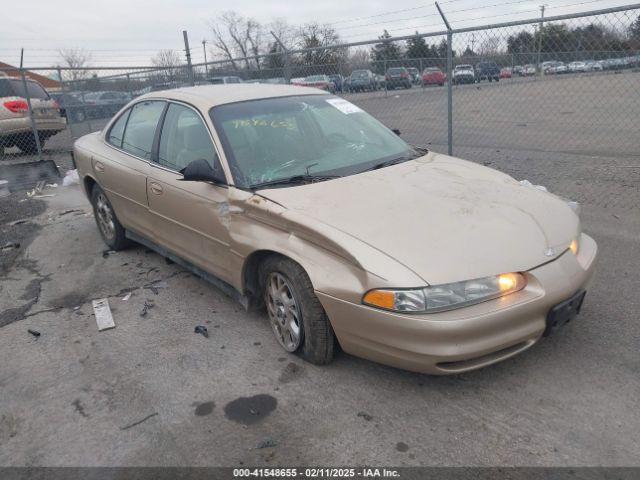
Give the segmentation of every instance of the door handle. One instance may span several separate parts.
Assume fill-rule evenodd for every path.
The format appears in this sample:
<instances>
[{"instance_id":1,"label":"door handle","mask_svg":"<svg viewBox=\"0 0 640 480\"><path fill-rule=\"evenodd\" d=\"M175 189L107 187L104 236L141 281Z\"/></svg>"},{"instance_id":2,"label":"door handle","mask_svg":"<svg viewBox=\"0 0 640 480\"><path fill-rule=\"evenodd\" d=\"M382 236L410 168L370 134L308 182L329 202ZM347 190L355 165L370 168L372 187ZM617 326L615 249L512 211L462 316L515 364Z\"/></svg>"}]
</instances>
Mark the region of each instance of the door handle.
<instances>
[{"instance_id":1,"label":"door handle","mask_svg":"<svg viewBox=\"0 0 640 480\"><path fill-rule=\"evenodd\" d=\"M101 173L105 171L104 165L101 162L97 161L96 161L94 165L94 169L98 172L102 172Z\"/></svg>"},{"instance_id":2,"label":"door handle","mask_svg":"<svg viewBox=\"0 0 640 480\"><path fill-rule=\"evenodd\" d=\"M153 182L151 183L150 184L150 191L154 194L159 195L163 193L163 189L161 185L157 183Z\"/></svg>"}]
</instances>

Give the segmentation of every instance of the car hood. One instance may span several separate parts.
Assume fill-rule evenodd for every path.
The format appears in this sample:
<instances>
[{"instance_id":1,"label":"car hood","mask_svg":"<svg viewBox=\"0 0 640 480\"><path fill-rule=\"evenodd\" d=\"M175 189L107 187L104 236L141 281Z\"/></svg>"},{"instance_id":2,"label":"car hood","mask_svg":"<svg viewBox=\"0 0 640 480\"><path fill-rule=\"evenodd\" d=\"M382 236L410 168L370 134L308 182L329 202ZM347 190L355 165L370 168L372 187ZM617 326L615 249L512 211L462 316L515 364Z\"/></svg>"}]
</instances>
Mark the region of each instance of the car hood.
<instances>
[{"instance_id":1,"label":"car hood","mask_svg":"<svg viewBox=\"0 0 640 480\"><path fill-rule=\"evenodd\" d=\"M522 185L509 176L474 163L439 154L431 153L418 159L381 169L328 181L294 187L260 190L260 195L278 203L287 209L298 212L312 224L319 222L339 230L396 260L432 285L483 277L513 271L526 271L551 260L564 252L579 232L579 219L566 202L555 196L531 186Z\"/></svg>"}]
</instances>

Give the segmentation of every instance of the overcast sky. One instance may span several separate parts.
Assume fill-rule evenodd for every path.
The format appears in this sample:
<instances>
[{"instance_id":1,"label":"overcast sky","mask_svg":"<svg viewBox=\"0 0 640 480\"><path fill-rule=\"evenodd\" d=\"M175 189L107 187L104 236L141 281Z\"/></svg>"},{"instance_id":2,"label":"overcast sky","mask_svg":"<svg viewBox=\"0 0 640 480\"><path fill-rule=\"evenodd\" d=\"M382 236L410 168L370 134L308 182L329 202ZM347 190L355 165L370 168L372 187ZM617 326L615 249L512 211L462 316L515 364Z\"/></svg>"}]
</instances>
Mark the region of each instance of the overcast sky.
<instances>
[{"instance_id":1,"label":"overcast sky","mask_svg":"<svg viewBox=\"0 0 640 480\"><path fill-rule=\"evenodd\" d=\"M333 25L344 41L358 41L377 37L385 28L393 35L407 35L416 31L425 32L441 30L442 24L432 1L424 2L417 0L313 0L236 0L232 2L211 0L116 0L102 1L80 0L3 0L11 3L11 9L3 8L5 20L0 31L0 61L18 64L20 47L25 47L25 66L55 65L60 62L58 50L62 48L82 48L92 53L92 66L109 65L147 65L157 50L171 48L182 51L182 29L188 30L195 63L203 60L201 40L211 38L207 23L222 12L231 8L243 16L249 16L266 25L275 18L284 18L292 26L315 21ZM628 4L633 2L621 0L443 0L441 4L453 26L462 27L534 17L538 16L540 2L547 5L546 15L556 15Z\"/></svg>"}]
</instances>

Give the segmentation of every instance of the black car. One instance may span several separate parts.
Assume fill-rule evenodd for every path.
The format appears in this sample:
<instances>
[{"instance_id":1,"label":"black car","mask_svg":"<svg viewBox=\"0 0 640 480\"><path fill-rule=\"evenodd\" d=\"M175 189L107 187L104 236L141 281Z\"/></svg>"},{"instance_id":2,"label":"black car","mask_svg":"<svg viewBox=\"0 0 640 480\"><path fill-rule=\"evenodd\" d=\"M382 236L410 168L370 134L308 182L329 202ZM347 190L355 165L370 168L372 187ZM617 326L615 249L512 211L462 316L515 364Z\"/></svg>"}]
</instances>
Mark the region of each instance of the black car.
<instances>
[{"instance_id":1,"label":"black car","mask_svg":"<svg viewBox=\"0 0 640 480\"><path fill-rule=\"evenodd\" d=\"M412 77L407 68L403 67L394 67L388 69L385 76L386 84L387 89L394 89L400 87L407 89L411 88L413 83Z\"/></svg>"},{"instance_id":2,"label":"black car","mask_svg":"<svg viewBox=\"0 0 640 480\"><path fill-rule=\"evenodd\" d=\"M500 69L495 62L485 61L477 64L475 68L475 79L478 83L485 79L490 81L494 81L498 82L500 78Z\"/></svg>"},{"instance_id":3,"label":"black car","mask_svg":"<svg viewBox=\"0 0 640 480\"><path fill-rule=\"evenodd\" d=\"M57 92L51 92L50 95L59 105L61 115L66 118L68 123L78 123L83 122L86 118L86 107L79 97L69 93Z\"/></svg>"}]
</instances>

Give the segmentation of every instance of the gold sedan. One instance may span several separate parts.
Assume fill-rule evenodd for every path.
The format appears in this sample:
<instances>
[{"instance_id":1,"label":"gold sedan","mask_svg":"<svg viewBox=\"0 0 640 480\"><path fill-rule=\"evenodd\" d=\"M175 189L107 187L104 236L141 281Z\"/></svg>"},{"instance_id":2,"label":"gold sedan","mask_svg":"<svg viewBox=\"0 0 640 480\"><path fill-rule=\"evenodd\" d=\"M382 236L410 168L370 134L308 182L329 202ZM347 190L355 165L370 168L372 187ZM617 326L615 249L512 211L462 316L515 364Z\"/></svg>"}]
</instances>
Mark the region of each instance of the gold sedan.
<instances>
[{"instance_id":1,"label":"gold sedan","mask_svg":"<svg viewBox=\"0 0 640 480\"><path fill-rule=\"evenodd\" d=\"M520 353L577 316L592 277L597 250L595 241L582 232L575 204L480 165L411 146L357 106L320 90L294 86L242 84L186 88L149 94L131 101L103 130L77 140L74 150L79 172L103 238L111 249L125 248L131 240L142 243L208 279L249 308L265 308L277 341L284 349L317 364L329 363L338 344L348 353L409 370L438 374L462 372L488 365Z\"/></svg>"}]
</instances>

